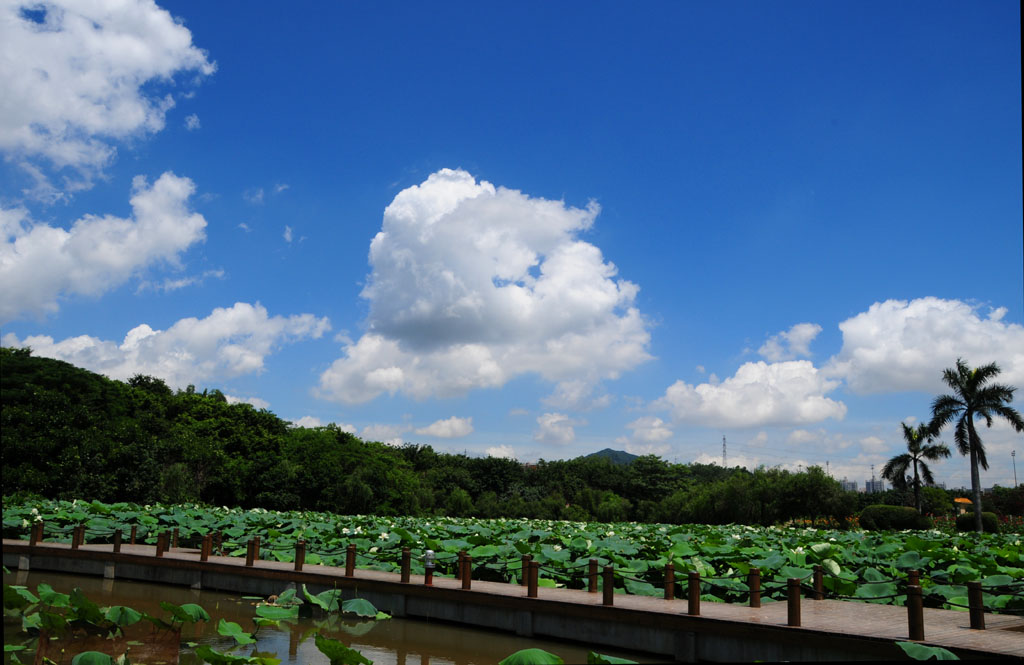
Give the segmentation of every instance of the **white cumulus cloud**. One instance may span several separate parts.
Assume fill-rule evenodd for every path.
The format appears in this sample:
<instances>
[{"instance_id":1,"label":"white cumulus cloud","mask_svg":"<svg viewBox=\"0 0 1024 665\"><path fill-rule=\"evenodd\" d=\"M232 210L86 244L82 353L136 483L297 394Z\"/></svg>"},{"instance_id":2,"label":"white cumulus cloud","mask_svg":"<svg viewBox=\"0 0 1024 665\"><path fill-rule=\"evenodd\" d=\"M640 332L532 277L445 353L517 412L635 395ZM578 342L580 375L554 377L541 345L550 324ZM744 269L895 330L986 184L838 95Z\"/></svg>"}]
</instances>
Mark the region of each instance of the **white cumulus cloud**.
<instances>
[{"instance_id":1,"label":"white cumulus cloud","mask_svg":"<svg viewBox=\"0 0 1024 665\"><path fill-rule=\"evenodd\" d=\"M307 415L291 422L297 427L312 428L322 427L326 424L317 417Z\"/></svg>"},{"instance_id":2,"label":"white cumulus cloud","mask_svg":"<svg viewBox=\"0 0 1024 665\"><path fill-rule=\"evenodd\" d=\"M403 435L413 428L405 424L373 424L364 428L359 436L365 441L378 441L391 446L401 446L404 442Z\"/></svg>"},{"instance_id":3,"label":"white cumulus cloud","mask_svg":"<svg viewBox=\"0 0 1024 665\"><path fill-rule=\"evenodd\" d=\"M1003 322L1006 311L1003 307L992 310L984 317L978 307L956 300L927 297L910 301L892 300L873 304L869 309L839 324L843 337L843 346L824 368L828 376L841 377L854 392L861 394L913 390L940 393L948 389L941 379L943 370L954 366L958 357L974 367L996 361L1002 371L995 381L1016 386L1024 386L1024 325Z\"/></svg>"},{"instance_id":4,"label":"white cumulus cloud","mask_svg":"<svg viewBox=\"0 0 1024 665\"><path fill-rule=\"evenodd\" d=\"M186 116L185 120L184 125L187 130L192 131L199 129L201 125L199 117L195 113Z\"/></svg>"},{"instance_id":5,"label":"white cumulus cloud","mask_svg":"<svg viewBox=\"0 0 1024 665\"><path fill-rule=\"evenodd\" d=\"M76 221L69 230L31 221L23 208L0 210L0 230L4 238L0 250L0 282L6 286L0 293L0 322L4 323L26 314L38 316L57 311L59 298L74 295L96 296L121 284L143 268L161 262L178 266L180 253L205 238L206 220L186 204L196 188L190 179L166 172L151 185L141 175L134 179L131 200L133 218L87 215Z\"/></svg>"},{"instance_id":6,"label":"white cumulus cloud","mask_svg":"<svg viewBox=\"0 0 1024 665\"><path fill-rule=\"evenodd\" d=\"M281 344L308 338L318 338L330 328L328 320L308 314L269 317L265 308L258 304L238 303L229 308L216 308L206 319L188 318L179 320L166 330L155 330L143 323L129 331L120 343L83 335L56 342L50 336L29 336L20 341L13 333L3 336L3 345L15 347L31 347L35 355L63 360L119 380L125 380L136 374L156 376L175 388L262 372L265 357Z\"/></svg>"},{"instance_id":7,"label":"white cumulus cloud","mask_svg":"<svg viewBox=\"0 0 1024 665\"><path fill-rule=\"evenodd\" d=\"M809 323L799 323L790 328L790 330L781 332L769 338L760 348L757 353L770 362L776 362L811 356L809 345L823 329L820 325Z\"/></svg>"},{"instance_id":8,"label":"white cumulus cloud","mask_svg":"<svg viewBox=\"0 0 1024 665\"><path fill-rule=\"evenodd\" d=\"M616 277L616 267L605 261L600 250L578 236L592 225L599 209L594 203L583 210L478 181L464 171L444 169L398 194L385 211L382 228L370 245L371 274L362 295L369 301L368 331L359 340L345 344L344 353L320 378L320 396L347 403L363 403L383 394L401 393L417 399L460 395L479 388L499 387L518 375L534 373L551 382L583 382L592 386L604 379L613 379L649 359L647 324L633 304L639 287ZM570 393L590 394L577 384Z\"/></svg>"},{"instance_id":9,"label":"white cumulus cloud","mask_svg":"<svg viewBox=\"0 0 1024 665\"><path fill-rule=\"evenodd\" d=\"M193 45L190 31L150 0L47 0L43 2L0 2L0 148L38 179L47 179L40 169L42 162L58 171L69 167L77 173L77 181L50 190L83 188L114 158L115 142L164 129L166 112L176 103L167 91L173 89L175 75L186 71L209 76L216 68L201 49Z\"/></svg>"},{"instance_id":10,"label":"white cumulus cloud","mask_svg":"<svg viewBox=\"0 0 1024 665\"><path fill-rule=\"evenodd\" d=\"M472 417L466 418L460 418L453 416L447 419L439 420L426 427L416 429L416 433L418 434L442 438L459 438L471 434L474 430L472 423Z\"/></svg>"},{"instance_id":11,"label":"white cumulus cloud","mask_svg":"<svg viewBox=\"0 0 1024 665\"><path fill-rule=\"evenodd\" d=\"M544 443L557 444L568 444L575 440L575 434L574 425L582 424L572 419L567 415L559 413L545 413L537 418L538 429L534 433L534 440Z\"/></svg>"},{"instance_id":12,"label":"white cumulus cloud","mask_svg":"<svg viewBox=\"0 0 1024 665\"><path fill-rule=\"evenodd\" d=\"M651 416L646 416L633 421L625 426L632 431L631 439L635 442L647 444L652 443L660 443L670 438L673 433L666 423L657 417Z\"/></svg>"},{"instance_id":13,"label":"white cumulus cloud","mask_svg":"<svg viewBox=\"0 0 1024 665\"><path fill-rule=\"evenodd\" d=\"M769 425L794 425L814 423L830 418L841 419L846 415L846 405L825 396L839 385L838 381L828 379L808 360L775 363L749 362L741 366L734 375L716 384L704 383L694 386L679 380L667 389L666 394L655 402L655 406L669 410L674 421L716 427L755 427Z\"/></svg>"},{"instance_id":14,"label":"white cumulus cloud","mask_svg":"<svg viewBox=\"0 0 1024 665\"><path fill-rule=\"evenodd\" d=\"M226 401L230 404L244 403L249 404L258 409L269 409L270 403L263 399L256 397L241 397L225 394Z\"/></svg>"},{"instance_id":15,"label":"white cumulus cloud","mask_svg":"<svg viewBox=\"0 0 1024 665\"><path fill-rule=\"evenodd\" d=\"M626 447L626 451L633 454L644 455L648 454L663 455L670 450L670 446L664 442L672 436L673 432L663 420L654 416L645 416L631 422L625 426L633 431L630 437L618 437L615 442Z\"/></svg>"},{"instance_id":16,"label":"white cumulus cloud","mask_svg":"<svg viewBox=\"0 0 1024 665\"><path fill-rule=\"evenodd\" d=\"M514 460L515 456L514 449L506 445L501 445L499 446L488 447L485 452L490 457L505 458Z\"/></svg>"}]
</instances>

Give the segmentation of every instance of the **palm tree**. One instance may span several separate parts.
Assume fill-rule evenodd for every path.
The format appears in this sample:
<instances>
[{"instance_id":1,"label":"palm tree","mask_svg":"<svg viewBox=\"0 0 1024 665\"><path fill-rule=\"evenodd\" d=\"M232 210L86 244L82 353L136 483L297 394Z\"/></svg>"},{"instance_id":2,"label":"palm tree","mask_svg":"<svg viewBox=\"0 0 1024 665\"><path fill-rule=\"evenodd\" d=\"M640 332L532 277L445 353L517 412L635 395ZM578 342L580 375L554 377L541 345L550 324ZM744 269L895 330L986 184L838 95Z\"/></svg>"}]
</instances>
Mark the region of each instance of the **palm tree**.
<instances>
[{"instance_id":1,"label":"palm tree","mask_svg":"<svg viewBox=\"0 0 1024 665\"><path fill-rule=\"evenodd\" d=\"M976 532L983 532L979 465L987 470L988 464L982 442L975 428L975 417L984 418L987 427L991 427L994 415L1007 419L1017 432L1024 432L1024 421L1019 413L1008 405L1013 402L1014 387L997 384L985 385L1001 371L995 363L972 369L961 359L957 359L956 367L943 370L943 381L953 390L953 394L940 396L935 399L932 406L933 417L930 427L936 432L951 421L956 420L954 439L961 454L970 456L972 492Z\"/></svg>"},{"instance_id":2,"label":"palm tree","mask_svg":"<svg viewBox=\"0 0 1024 665\"><path fill-rule=\"evenodd\" d=\"M882 471L882 477L891 481L896 486L906 486L908 468L913 465L913 484L915 507L920 515L921 509L920 488L922 479L929 485L934 484L934 478L925 460L936 461L950 456L950 450L944 443L932 444L931 441L938 435L926 424L922 424L915 428L903 423L903 435L907 445L908 452L895 456L887 462Z\"/></svg>"}]
</instances>

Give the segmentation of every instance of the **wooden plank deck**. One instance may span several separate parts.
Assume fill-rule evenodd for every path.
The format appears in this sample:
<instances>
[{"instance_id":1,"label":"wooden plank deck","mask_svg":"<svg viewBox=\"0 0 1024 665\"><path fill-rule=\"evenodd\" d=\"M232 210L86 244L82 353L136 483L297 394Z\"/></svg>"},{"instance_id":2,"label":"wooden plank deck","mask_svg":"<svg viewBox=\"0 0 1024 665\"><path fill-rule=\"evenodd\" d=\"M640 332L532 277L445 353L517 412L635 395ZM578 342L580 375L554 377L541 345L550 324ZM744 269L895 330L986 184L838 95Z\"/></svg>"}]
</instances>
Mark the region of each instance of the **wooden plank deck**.
<instances>
[{"instance_id":1,"label":"wooden plank deck","mask_svg":"<svg viewBox=\"0 0 1024 665\"><path fill-rule=\"evenodd\" d=\"M425 597L431 594L457 595L476 604L513 609L528 601L530 607L548 607L559 613L590 614L597 612L622 612L632 624L671 622L685 630L701 630L734 633L738 631L787 631L793 640L812 637L818 640L860 640L870 642L908 641L908 615L905 607L848 601L801 599L801 627L789 627L786 602L766 602L758 609L746 605L702 601L699 618L687 616L687 599L666 600L645 596L614 594L614 607L602 606L602 595L579 590L539 587L538 597L528 599L526 586L474 580L470 591L462 590L460 580L436 576L431 587L424 586L422 576L402 585L398 574L357 568L353 578L345 577L342 568L306 564L298 574L291 563L259 560L250 568L241 557L210 556L207 562L199 562L199 549L172 549L156 558L154 546L123 544L119 554L113 554L111 545L83 545L74 552L69 544L45 542L31 547L27 541L3 540L4 554L69 557L128 563L146 563L168 567L226 572L286 582L296 580L329 586L375 585L412 596ZM975 657L985 656L1024 659L1024 616L986 613L986 630L971 630L968 612L924 608L924 644L940 646Z\"/></svg>"}]
</instances>

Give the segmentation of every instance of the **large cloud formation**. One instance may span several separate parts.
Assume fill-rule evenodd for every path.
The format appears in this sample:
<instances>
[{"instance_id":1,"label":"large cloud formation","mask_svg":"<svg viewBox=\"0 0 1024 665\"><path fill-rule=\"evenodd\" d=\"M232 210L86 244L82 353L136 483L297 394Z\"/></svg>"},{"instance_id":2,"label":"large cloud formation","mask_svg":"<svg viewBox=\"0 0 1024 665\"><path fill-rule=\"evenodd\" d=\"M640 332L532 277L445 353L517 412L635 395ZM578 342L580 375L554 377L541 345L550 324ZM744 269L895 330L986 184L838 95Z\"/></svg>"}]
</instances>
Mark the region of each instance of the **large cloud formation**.
<instances>
[{"instance_id":1,"label":"large cloud formation","mask_svg":"<svg viewBox=\"0 0 1024 665\"><path fill-rule=\"evenodd\" d=\"M941 380L943 369L954 366L958 357L974 366L996 362L1002 370L997 382L1024 387L1024 325L1002 322L1006 308L992 309L986 317L979 314L979 308L958 300L926 297L910 301L892 300L874 303L868 310L838 324L843 336L843 346L824 368L828 375L844 378L851 391L862 394L914 390L936 393L949 390Z\"/></svg>"},{"instance_id":2,"label":"large cloud formation","mask_svg":"<svg viewBox=\"0 0 1024 665\"><path fill-rule=\"evenodd\" d=\"M669 410L675 422L722 427L749 427L769 425L790 425L814 423L830 418L842 419L848 410L843 403L824 396L839 386L839 381L827 379L810 361L800 360L774 363L748 362L739 367L735 375L717 384L705 383L694 386L679 380L669 387L664 396L655 402L656 407Z\"/></svg>"},{"instance_id":3,"label":"large cloud formation","mask_svg":"<svg viewBox=\"0 0 1024 665\"><path fill-rule=\"evenodd\" d=\"M370 303L367 333L344 347L344 355L322 374L319 391L322 397L351 404L365 402L384 394L400 393L418 399L459 395L478 388L499 387L520 374L535 373L546 380L563 384L561 393L590 394L579 382L592 386L649 360L647 323L633 304L639 287L616 277L616 267L603 259L601 250L577 236L592 226L599 207L575 208L476 180L466 171L444 169L398 194L384 212L382 229L371 242L369 258L373 270L362 294Z\"/></svg>"},{"instance_id":4,"label":"large cloud formation","mask_svg":"<svg viewBox=\"0 0 1024 665\"><path fill-rule=\"evenodd\" d=\"M229 308L216 308L206 319L187 318L179 320L166 330L155 330L145 323L128 331L121 343L83 335L56 342L50 336L30 336L20 341L13 333L3 336L3 346L32 348L34 355L62 360L123 381L136 374L157 376L176 389L210 380L220 380L262 372L264 359L275 347L287 342L320 337L330 328L328 320L308 314L269 317L266 309L259 304L237 303Z\"/></svg>"},{"instance_id":5,"label":"large cloud formation","mask_svg":"<svg viewBox=\"0 0 1024 665\"><path fill-rule=\"evenodd\" d=\"M57 169L72 168L80 178L75 182L65 182L63 189L83 188L114 156L114 141L162 130L166 114L175 102L171 95L155 93L154 84L171 82L175 74L188 71L208 76L216 69L205 53L192 44L190 31L150 0L46 0L39 2L0 2L0 102L0 148L42 181L47 181L37 160Z\"/></svg>"},{"instance_id":6,"label":"large cloud formation","mask_svg":"<svg viewBox=\"0 0 1024 665\"><path fill-rule=\"evenodd\" d=\"M0 323L5 323L26 314L39 316L57 311L60 296L75 295L96 296L123 283L142 268L156 262L177 263L179 254L193 244L204 239L205 220L203 216L190 210L187 203L195 188L191 180L166 172L151 186L142 176L134 178L132 200L133 218L87 215L75 222L69 230L30 221L24 208L0 209L0 234L4 238L0 250L0 282L6 286L0 293Z\"/></svg>"}]
</instances>

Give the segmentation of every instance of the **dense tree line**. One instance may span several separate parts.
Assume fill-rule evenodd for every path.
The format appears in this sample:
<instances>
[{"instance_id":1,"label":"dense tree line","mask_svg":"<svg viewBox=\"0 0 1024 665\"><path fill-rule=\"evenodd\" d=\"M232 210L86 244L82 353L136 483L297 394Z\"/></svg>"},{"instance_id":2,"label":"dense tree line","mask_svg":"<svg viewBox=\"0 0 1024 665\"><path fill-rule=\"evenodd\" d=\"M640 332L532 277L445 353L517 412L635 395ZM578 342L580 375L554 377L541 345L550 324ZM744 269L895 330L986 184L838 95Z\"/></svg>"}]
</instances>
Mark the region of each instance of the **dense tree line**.
<instances>
[{"instance_id":1,"label":"dense tree line","mask_svg":"<svg viewBox=\"0 0 1024 665\"><path fill-rule=\"evenodd\" d=\"M840 484L815 467L801 473L762 468L755 471L698 464L671 464L655 456L641 456L625 466L597 456L524 465L514 460L443 453L424 445L391 446L362 440L332 425L314 428L297 427L266 410L242 403L229 404L221 391L172 390L160 379L141 375L120 383L60 361L35 357L27 350L3 348L0 352L2 387L0 418L4 495L33 494L47 497L149 503L199 502L208 504L288 510L308 509L350 514L386 514L518 517L581 520L774 524L797 518L846 518L858 510L858 495L840 490Z\"/></svg>"}]
</instances>

